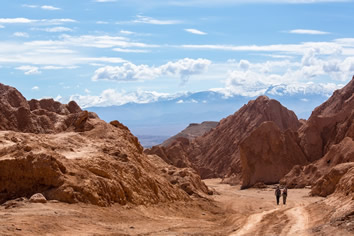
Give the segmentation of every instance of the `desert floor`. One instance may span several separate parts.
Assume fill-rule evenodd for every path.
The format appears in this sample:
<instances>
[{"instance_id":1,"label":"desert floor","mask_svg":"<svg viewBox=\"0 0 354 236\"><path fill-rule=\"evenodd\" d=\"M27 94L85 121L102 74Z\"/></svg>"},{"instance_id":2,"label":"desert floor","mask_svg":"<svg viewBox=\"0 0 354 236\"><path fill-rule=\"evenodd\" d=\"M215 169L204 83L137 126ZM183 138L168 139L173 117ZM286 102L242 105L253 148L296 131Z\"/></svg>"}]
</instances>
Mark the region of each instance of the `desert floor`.
<instances>
[{"instance_id":1,"label":"desert floor","mask_svg":"<svg viewBox=\"0 0 354 236\"><path fill-rule=\"evenodd\" d=\"M348 231L342 230L338 227L327 226L316 231L316 224L321 225L325 220L323 216L329 211L324 204L321 197L308 197L309 189L290 189L287 204L276 206L273 185L263 189L254 189L240 190L240 186L232 186L220 183L220 179L211 179L204 182L218 193L210 197L214 201L207 199L202 199L185 203L178 202L172 203L162 203L158 205L150 206L115 205L111 207L100 207L83 204L68 204L52 201L46 204L38 203L28 203L18 202L11 208L5 209L5 206L0 206L0 235L144 235L267 235L351 235Z\"/></svg>"}]
</instances>

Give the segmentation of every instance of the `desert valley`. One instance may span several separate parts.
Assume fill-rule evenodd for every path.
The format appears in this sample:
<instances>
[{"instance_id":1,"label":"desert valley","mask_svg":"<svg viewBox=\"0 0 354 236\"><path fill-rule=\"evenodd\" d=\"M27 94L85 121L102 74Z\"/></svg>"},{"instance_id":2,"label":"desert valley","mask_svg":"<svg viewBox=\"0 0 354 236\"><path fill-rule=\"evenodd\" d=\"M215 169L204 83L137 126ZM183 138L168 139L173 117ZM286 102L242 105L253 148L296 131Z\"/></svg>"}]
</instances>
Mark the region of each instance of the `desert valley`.
<instances>
[{"instance_id":1,"label":"desert valley","mask_svg":"<svg viewBox=\"0 0 354 236\"><path fill-rule=\"evenodd\" d=\"M354 235L354 77L344 88L335 91L329 99L314 110L308 120L299 120L294 113L275 100L262 96L250 101L233 114L217 122L204 122L200 124L192 124L183 131L160 145L145 150L125 125L116 120L106 123L94 113L83 110L73 101L65 105L51 99L27 101L16 88L0 84L0 235ZM276 206L274 191L276 184L289 187L288 204Z\"/></svg>"}]
</instances>

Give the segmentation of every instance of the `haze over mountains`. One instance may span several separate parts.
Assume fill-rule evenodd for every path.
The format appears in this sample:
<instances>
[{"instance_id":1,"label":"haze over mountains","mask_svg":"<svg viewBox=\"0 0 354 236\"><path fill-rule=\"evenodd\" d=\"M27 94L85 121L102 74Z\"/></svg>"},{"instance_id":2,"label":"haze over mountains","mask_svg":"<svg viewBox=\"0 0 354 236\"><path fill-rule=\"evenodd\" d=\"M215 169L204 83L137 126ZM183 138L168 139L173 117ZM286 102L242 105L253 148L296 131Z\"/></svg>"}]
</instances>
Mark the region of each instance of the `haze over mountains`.
<instances>
[{"instance_id":1,"label":"haze over mountains","mask_svg":"<svg viewBox=\"0 0 354 236\"><path fill-rule=\"evenodd\" d=\"M190 93L176 97L166 98L160 98L158 101L146 103L130 103L119 106L97 107L86 107L87 110L97 113L103 120L108 121L117 119L130 128L133 134L137 136L141 141L143 146L151 146L159 144L168 138L176 134L186 127L191 123L200 123L204 121L218 121L233 113L246 103L251 99L255 99L255 97L234 96L228 97L221 93L210 91L204 91L206 92ZM310 115L313 109L329 98L322 94L307 93L289 94L282 94L278 90L279 95L267 92L266 95L271 98L279 101L285 106L294 111L299 118L307 119Z\"/></svg>"}]
</instances>

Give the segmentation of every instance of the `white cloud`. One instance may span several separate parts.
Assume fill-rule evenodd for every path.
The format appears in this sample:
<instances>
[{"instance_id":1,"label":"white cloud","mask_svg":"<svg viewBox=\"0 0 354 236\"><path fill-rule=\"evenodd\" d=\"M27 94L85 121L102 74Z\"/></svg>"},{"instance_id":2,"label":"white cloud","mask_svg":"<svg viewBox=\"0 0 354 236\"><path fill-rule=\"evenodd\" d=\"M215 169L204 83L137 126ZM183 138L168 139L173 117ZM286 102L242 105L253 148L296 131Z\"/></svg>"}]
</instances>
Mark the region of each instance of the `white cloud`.
<instances>
[{"instance_id":1,"label":"white cloud","mask_svg":"<svg viewBox=\"0 0 354 236\"><path fill-rule=\"evenodd\" d=\"M211 62L206 59L195 59L185 58L174 62L169 62L165 64L158 67L151 67L147 65L136 65L129 62L125 63L121 66L114 67L110 66L103 67L96 70L92 79L93 81L100 80L130 81L139 80L154 79L161 76L167 76L180 77L182 83L185 83L191 75L200 74L206 71Z\"/></svg>"},{"instance_id":2,"label":"white cloud","mask_svg":"<svg viewBox=\"0 0 354 236\"><path fill-rule=\"evenodd\" d=\"M39 74L42 72L38 70L40 69L39 68L34 66L22 66L14 68L18 70L24 71L25 76L26 75Z\"/></svg>"},{"instance_id":3,"label":"white cloud","mask_svg":"<svg viewBox=\"0 0 354 236\"><path fill-rule=\"evenodd\" d=\"M322 35L331 34L328 32L315 30L303 29L296 29L288 31L288 33L295 34L301 34L316 35Z\"/></svg>"},{"instance_id":4,"label":"white cloud","mask_svg":"<svg viewBox=\"0 0 354 236\"><path fill-rule=\"evenodd\" d=\"M121 58L117 57L85 57L81 58L77 58L77 61L80 62L99 62L110 63L114 63L118 64L127 62L127 61Z\"/></svg>"},{"instance_id":5,"label":"white cloud","mask_svg":"<svg viewBox=\"0 0 354 236\"><path fill-rule=\"evenodd\" d=\"M67 18L59 19L43 19L39 20L24 18L0 18L0 23L3 24L35 24L33 23L48 25L58 25L66 23L73 23L78 22L75 20Z\"/></svg>"},{"instance_id":6,"label":"white cloud","mask_svg":"<svg viewBox=\"0 0 354 236\"><path fill-rule=\"evenodd\" d=\"M62 9L53 6L45 5L40 6L38 5L33 5L23 4L22 7L33 8L39 8L45 10L60 10Z\"/></svg>"},{"instance_id":7,"label":"white cloud","mask_svg":"<svg viewBox=\"0 0 354 236\"><path fill-rule=\"evenodd\" d=\"M103 21L96 21L96 24L109 24L109 22Z\"/></svg>"},{"instance_id":8,"label":"white cloud","mask_svg":"<svg viewBox=\"0 0 354 236\"><path fill-rule=\"evenodd\" d=\"M112 50L117 52L132 53L146 53L150 52L148 50L134 49L125 49L119 48L115 48Z\"/></svg>"},{"instance_id":9,"label":"white cloud","mask_svg":"<svg viewBox=\"0 0 354 236\"><path fill-rule=\"evenodd\" d=\"M129 38L118 36L101 35L101 36L92 35L72 36L66 35L61 36L61 40L62 39L61 43L63 43L67 45L79 46L84 47L107 48L116 47L121 47L126 48L131 47L146 48L150 48L159 47L158 45L154 45L136 42L131 41ZM46 42L48 41L44 41L44 43ZM39 43L41 42L40 40Z\"/></svg>"},{"instance_id":10,"label":"white cloud","mask_svg":"<svg viewBox=\"0 0 354 236\"><path fill-rule=\"evenodd\" d=\"M148 91L138 90L135 92L117 91L113 89L109 89L102 91L101 95L89 95L91 94L82 95L78 94L70 96L69 101L61 97L57 100L66 103L71 100L75 101L83 108L94 106L104 106L121 105L132 102L135 103L148 103L156 101L161 98L168 98L172 96L166 93L161 93L153 91Z\"/></svg>"},{"instance_id":11,"label":"white cloud","mask_svg":"<svg viewBox=\"0 0 354 236\"><path fill-rule=\"evenodd\" d=\"M24 24L28 23L32 23L37 21L38 20L33 20L25 18L0 18L0 23L5 24L15 24L24 23Z\"/></svg>"},{"instance_id":12,"label":"white cloud","mask_svg":"<svg viewBox=\"0 0 354 236\"><path fill-rule=\"evenodd\" d=\"M61 9L56 7L47 5L44 5L40 7L41 9L48 10L61 10Z\"/></svg>"},{"instance_id":13,"label":"white cloud","mask_svg":"<svg viewBox=\"0 0 354 236\"><path fill-rule=\"evenodd\" d=\"M69 69L75 69L79 67L75 66L43 66L39 69L46 70L54 70Z\"/></svg>"},{"instance_id":14,"label":"white cloud","mask_svg":"<svg viewBox=\"0 0 354 236\"><path fill-rule=\"evenodd\" d=\"M202 35L206 35L207 33L201 31L196 29L185 29L185 31L186 31L193 34Z\"/></svg>"},{"instance_id":15,"label":"white cloud","mask_svg":"<svg viewBox=\"0 0 354 236\"><path fill-rule=\"evenodd\" d=\"M16 37L20 37L27 38L29 37L29 34L25 32L15 32L13 35Z\"/></svg>"},{"instance_id":16,"label":"white cloud","mask_svg":"<svg viewBox=\"0 0 354 236\"><path fill-rule=\"evenodd\" d=\"M302 56L301 61L293 60L288 60L268 61L261 63L252 63L246 60L242 60L238 62L230 61L234 69L230 71L225 82L225 88L214 89L213 91L223 92L226 96L239 95L252 97L268 93L274 95L296 94L300 93L307 94L319 94L328 96L336 89L343 86L337 82L347 81L352 76L354 69L354 57L343 57L340 51L327 54L318 49L308 49Z\"/></svg>"},{"instance_id":17,"label":"white cloud","mask_svg":"<svg viewBox=\"0 0 354 236\"><path fill-rule=\"evenodd\" d=\"M0 25L0 29L5 28L3 25Z\"/></svg>"},{"instance_id":18,"label":"white cloud","mask_svg":"<svg viewBox=\"0 0 354 236\"><path fill-rule=\"evenodd\" d=\"M183 22L176 20L158 20L151 17L144 16L140 15L137 15L135 20L131 21L134 23L152 24L157 25L166 25L179 24Z\"/></svg>"},{"instance_id":19,"label":"white cloud","mask_svg":"<svg viewBox=\"0 0 354 236\"><path fill-rule=\"evenodd\" d=\"M125 30L121 30L120 33L128 35L134 34L134 32Z\"/></svg>"},{"instance_id":20,"label":"white cloud","mask_svg":"<svg viewBox=\"0 0 354 236\"><path fill-rule=\"evenodd\" d=\"M33 8L38 8L38 5L33 5L23 4L22 7Z\"/></svg>"},{"instance_id":21,"label":"white cloud","mask_svg":"<svg viewBox=\"0 0 354 236\"><path fill-rule=\"evenodd\" d=\"M37 90L35 91L39 90L39 87L38 86L34 86L33 88L32 86L32 90Z\"/></svg>"},{"instance_id":22,"label":"white cloud","mask_svg":"<svg viewBox=\"0 0 354 236\"><path fill-rule=\"evenodd\" d=\"M43 28L32 28L32 30L35 30L49 32L72 32L73 30L71 28L58 26L59 27Z\"/></svg>"}]
</instances>

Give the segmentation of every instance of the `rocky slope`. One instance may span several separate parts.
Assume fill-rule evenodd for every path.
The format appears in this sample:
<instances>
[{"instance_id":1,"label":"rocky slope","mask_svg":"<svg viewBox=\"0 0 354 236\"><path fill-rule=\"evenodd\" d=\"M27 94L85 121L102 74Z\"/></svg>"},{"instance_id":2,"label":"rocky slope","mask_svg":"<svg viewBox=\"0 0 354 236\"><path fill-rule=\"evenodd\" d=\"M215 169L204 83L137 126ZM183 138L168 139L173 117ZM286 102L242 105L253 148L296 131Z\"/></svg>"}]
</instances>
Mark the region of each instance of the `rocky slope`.
<instances>
[{"instance_id":1,"label":"rocky slope","mask_svg":"<svg viewBox=\"0 0 354 236\"><path fill-rule=\"evenodd\" d=\"M51 133L60 132L66 130L71 126L71 130L81 131L90 129L93 127L88 127L84 125L84 121L89 118L87 117L94 118L98 117L93 113L89 113L86 111L82 111L78 105L73 101L66 105L58 103L52 99L32 100L28 102L19 91L12 87L4 85L0 83L0 130L9 130L34 133Z\"/></svg>"},{"instance_id":2,"label":"rocky slope","mask_svg":"<svg viewBox=\"0 0 354 236\"><path fill-rule=\"evenodd\" d=\"M315 109L308 121L299 131L300 141L301 146L308 158L312 163L305 166L295 166L280 182L292 187L302 187L306 185L312 185L313 189L312 193L316 195L326 196L336 191L336 186L346 174L351 173L350 166L354 161L354 76L353 79L343 88L334 92L332 96L323 104ZM349 174L346 178L352 179ZM353 189L349 185L347 189Z\"/></svg>"},{"instance_id":3,"label":"rocky slope","mask_svg":"<svg viewBox=\"0 0 354 236\"><path fill-rule=\"evenodd\" d=\"M167 147L171 145L177 138L185 138L189 140L192 140L208 132L213 128L215 128L218 124L218 122L210 121L206 121L199 124L197 123L193 123L191 124L179 133L164 141L160 146Z\"/></svg>"},{"instance_id":4,"label":"rocky slope","mask_svg":"<svg viewBox=\"0 0 354 236\"><path fill-rule=\"evenodd\" d=\"M198 195L210 193L198 176L188 169L184 169L185 174L180 174L178 182L172 183L173 181L165 176L166 169L173 168L167 164L162 168L158 167L143 153L143 149L137 138L132 135L127 127L116 121L109 124L101 120L93 113L81 110L74 102L64 105L48 99L39 101L33 100L28 102L17 90L11 87L0 85L0 129L5 131L0 131L0 203L19 197L29 197L36 193L42 193L48 200L57 200L70 203L83 202L103 206L107 206L114 203L125 204L129 202L135 204L150 204L181 200L186 201L191 200L189 196L195 193Z\"/></svg>"},{"instance_id":5,"label":"rocky slope","mask_svg":"<svg viewBox=\"0 0 354 236\"><path fill-rule=\"evenodd\" d=\"M242 188L250 187L259 182L267 184L272 184L276 183L296 165L306 165L308 162L297 142L298 138L296 133L290 130L282 131L280 129L274 122L269 121L263 123L239 145L242 169Z\"/></svg>"},{"instance_id":6,"label":"rocky slope","mask_svg":"<svg viewBox=\"0 0 354 236\"><path fill-rule=\"evenodd\" d=\"M251 101L234 114L220 121L218 126L205 134L192 141L181 139L162 150L152 148L151 152L161 156L165 159L171 160L171 164L179 163L184 166L190 165L196 169L204 179L218 176L222 176L234 174L240 177L242 170L240 159L239 144L253 132L261 124L266 121L272 121L283 131L290 129L295 131L301 126L295 114L284 107L278 102L265 96L261 96L255 100Z\"/></svg>"}]
</instances>

